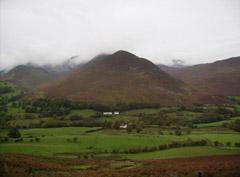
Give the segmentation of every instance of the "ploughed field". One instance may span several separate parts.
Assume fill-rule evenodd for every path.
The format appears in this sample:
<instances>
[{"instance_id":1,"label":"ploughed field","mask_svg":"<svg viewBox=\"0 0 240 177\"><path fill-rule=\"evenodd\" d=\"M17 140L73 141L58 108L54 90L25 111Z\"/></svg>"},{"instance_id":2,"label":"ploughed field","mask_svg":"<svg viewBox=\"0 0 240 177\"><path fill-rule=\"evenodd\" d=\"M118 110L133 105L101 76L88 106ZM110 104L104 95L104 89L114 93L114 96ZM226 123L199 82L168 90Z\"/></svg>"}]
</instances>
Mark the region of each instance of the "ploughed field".
<instances>
[{"instance_id":1,"label":"ploughed field","mask_svg":"<svg viewBox=\"0 0 240 177\"><path fill-rule=\"evenodd\" d=\"M68 177L83 176L100 177L102 176L106 177L114 176L118 177L131 176L136 177L141 176L157 176L165 177L176 176L180 177L187 176L193 177L198 175L199 171L201 171L203 177L220 177L224 176L229 177L236 177L240 176L240 154L236 155L229 155L207 156L186 158L143 160L114 160L110 161L104 160L93 160L71 159L57 158L38 156L6 153L4 154L0 153L0 172L2 176L8 176L12 177L19 176L23 177L34 176L49 176Z\"/></svg>"}]
</instances>

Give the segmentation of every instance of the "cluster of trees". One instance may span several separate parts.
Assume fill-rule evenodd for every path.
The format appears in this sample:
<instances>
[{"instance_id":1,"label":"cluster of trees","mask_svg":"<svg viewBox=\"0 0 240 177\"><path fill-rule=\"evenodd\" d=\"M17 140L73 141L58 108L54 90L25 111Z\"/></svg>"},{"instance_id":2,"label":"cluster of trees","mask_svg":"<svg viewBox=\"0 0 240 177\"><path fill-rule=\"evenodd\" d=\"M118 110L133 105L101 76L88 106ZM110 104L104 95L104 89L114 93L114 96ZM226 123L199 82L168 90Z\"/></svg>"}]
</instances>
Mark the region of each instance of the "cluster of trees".
<instances>
[{"instance_id":1,"label":"cluster of trees","mask_svg":"<svg viewBox=\"0 0 240 177\"><path fill-rule=\"evenodd\" d=\"M39 99L33 100L27 99L29 100L22 100L21 103L22 106L30 105L34 107L47 108L63 108L72 110L77 109L91 109L102 112L109 111L117 111L115 110L121 111L125 111L134 109L151 108L157 108L161 105L158 104L141 102L142 103L134 102L126 103L120 102L109 104L93 103L89 103L78 101L73 101L66 99L47 99L41 98Z\"/></svg>"},{"instance_id":2,"label":"cluster of trees","mask_svg":"<svg viewBox=\"0 0 240 177\"><path fill-rule=\"evenodd\" d=\"M3 94L12 92L15 90L10 86L3 86L1 87L0 88L0 94Z\"/></svg>"},{"instance_id":3,"label":"cluster of trees","mask_svg":"<svg viewBox=\"0 0 240 177\"><path fill-rule=\"evenodd\" d=\"M238 132L240 132L240 120L238 119L233 122L225 123L224 122L222 126L226 128L228 128Z\"/></svg>"}]
</instances>

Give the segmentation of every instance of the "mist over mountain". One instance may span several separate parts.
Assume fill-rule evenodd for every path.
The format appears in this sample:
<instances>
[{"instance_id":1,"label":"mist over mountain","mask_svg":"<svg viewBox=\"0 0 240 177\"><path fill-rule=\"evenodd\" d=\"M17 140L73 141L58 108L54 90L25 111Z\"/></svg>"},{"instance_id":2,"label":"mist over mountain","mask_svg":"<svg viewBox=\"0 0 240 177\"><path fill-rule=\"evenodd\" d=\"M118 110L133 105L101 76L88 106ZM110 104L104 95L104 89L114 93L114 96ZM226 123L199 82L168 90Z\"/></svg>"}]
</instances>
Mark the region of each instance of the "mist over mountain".
<instances>
[{"instance_id":1,"label":"mist over mountain","mask_svg":"<svg viewBox=\"0 0 240 177\"><path fill-rule=\"evenodd\" d=\"M78 59L79 57L79 56L74 56L66 60L61 63L53 65L54 64L47 64L42 66L45 70L53 76L57 78L60 78L68 74L69 74L75 70L85 65L85 62L79 63Z\"/></svg>"}]
</instances>

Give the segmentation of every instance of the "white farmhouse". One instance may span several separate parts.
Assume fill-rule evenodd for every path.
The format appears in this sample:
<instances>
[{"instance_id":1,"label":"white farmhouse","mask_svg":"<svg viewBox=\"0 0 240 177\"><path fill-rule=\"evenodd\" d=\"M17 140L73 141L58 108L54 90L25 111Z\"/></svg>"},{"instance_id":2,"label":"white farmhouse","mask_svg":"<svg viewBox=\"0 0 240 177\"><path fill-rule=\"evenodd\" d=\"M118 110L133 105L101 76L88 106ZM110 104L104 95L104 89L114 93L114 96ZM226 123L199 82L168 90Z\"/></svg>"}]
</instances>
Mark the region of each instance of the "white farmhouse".
<instances>
[{"instance_id":1,"label":"white farmhouse","mask_svg":"<svg viewBox=\"0 0 240 177\"><path fill-rule=\"evenodd\" d=\"M124 124L120 125L120 129L126 129L127 128L127 124L123 125Z\"/></svg>"},{"instance_id":2,"label":"white farmhouse","mask_svg":"<svg viewBox=\"0 0 240 177\"><path fill-rule=\"evenodd\" d=\"M103 115L112 115L112 112L103 112Z\"/></svg>"},{"instance_id":3,"label":"white farmhouse","mask_svg":"<svg viewBox=\"0 0 240 177\"><path fill-rule=\"evenodd\" d=\"M115 110L114 115L119 115L119 112L116 112Z\"/></svg>"}]
</instances>

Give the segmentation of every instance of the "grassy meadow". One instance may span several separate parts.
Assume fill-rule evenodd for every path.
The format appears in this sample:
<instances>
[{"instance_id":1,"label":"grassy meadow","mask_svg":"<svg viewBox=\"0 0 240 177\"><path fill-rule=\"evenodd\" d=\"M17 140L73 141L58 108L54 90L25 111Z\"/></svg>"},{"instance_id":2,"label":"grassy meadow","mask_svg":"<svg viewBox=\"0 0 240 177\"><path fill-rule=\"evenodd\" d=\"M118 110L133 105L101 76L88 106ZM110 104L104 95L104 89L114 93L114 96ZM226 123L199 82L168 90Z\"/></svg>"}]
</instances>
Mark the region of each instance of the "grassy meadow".
<instances>
[{"instance_id":1,"label":"grassy meadow","mask_svg":"<svg viewBox=\"0 0 240 177\"><path fill-rule=\"evenodd\" d=\"M212 155L240 153L237 149L229 151L225 150L225 143L229 140L232 144L239 142L240 134L233 134L231 131L224 134L218 134L213 129L212 133L206 133L209 131L202 131L201 133L193 131L191 135L184 135L180 136L170 135L165 131L166 134L161 135L157 135L159 128L155 128L153 132L153 128L149 130L146 129L139 134L133 132L129 134L124 130L100 130L92 133L88 133L89 130L96 130L100 127L86 128L88 127L65 127L61 128L48 128L26 129L20 130L24 142L9 142L0 144L0 152L10 152L27 154L49 156L56 156L76 158L78 156L73 153L99 153L99 156L109 156L113 155L113 150L118 150L117 156L120 158L136 159L169 158ZM195 147L183 147L175 148L152 152L148 152L136 154L127 154L122 152L125 150L131 148L157 147L164 144L169 144L173 142L186 141L190 139L194 141L195 140L208 139L210 142L219 141L224 144L217 148L210 145L202 147L199 146ZM7 136L7 131L1 131L0 136ZM39 142L35 142L35 137L41 138ZM156 133L148 134L149 131ZM74 138L77 138L76 142L74 142Z\"/></svg>"}]
</instances>

